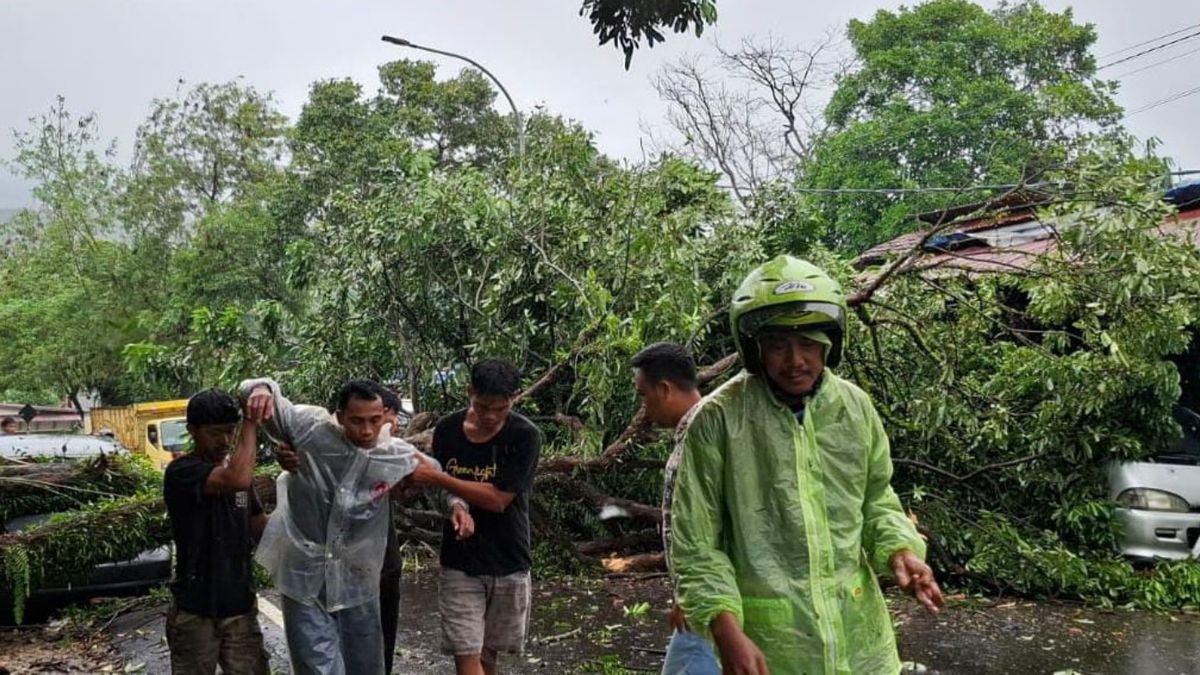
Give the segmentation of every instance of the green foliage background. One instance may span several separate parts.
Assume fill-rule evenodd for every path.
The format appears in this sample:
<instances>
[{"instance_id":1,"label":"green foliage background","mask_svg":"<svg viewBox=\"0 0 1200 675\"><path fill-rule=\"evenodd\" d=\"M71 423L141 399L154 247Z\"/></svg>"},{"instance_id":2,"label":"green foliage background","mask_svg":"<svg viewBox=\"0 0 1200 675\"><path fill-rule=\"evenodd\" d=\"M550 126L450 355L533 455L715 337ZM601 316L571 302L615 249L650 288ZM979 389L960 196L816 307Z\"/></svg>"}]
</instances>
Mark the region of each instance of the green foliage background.
<instances>
[{"instance_id":1,"label":"green foliage background","mask_svg":"<svg viewBox=\"0 0 1200 675\"><path fill-rule=\"evenodd\" d=\"M1062 226L1058 251L1023 274L895 273L856 309L844 372L873 394L892 437L897 489L932 537L938 572L960 586L1153 607L1196 605L1197 568L1180 562L1140 574L1118 557L1103 472L1110 461L1143 457L1167 447L1178 434L1169 410L1181 394L1179 359L1190 347L1199 309L1197 252L1189 240L1161 235L1174 211L1159 200L1164 163L1120 131L1109 85L1094 78L1093 29L1027 2L988 11L961 0L935 0L849 27L861 64L843 79L827 113L834 130L795 177L745 209L717 186L717 176L674 156L659 156L631 166L603 155L586 128L541 110L528 118L526 154L516 154L512 119L494 111L495 92L470 69L440 80L430 63L402 61L381 65L377 94L350 80L316 81L297 119L284 119L270 97L242 83L201 84L154 103L127 167L98 140L94 118L74 115L61 100L18 137L13 168L36 183L37 205L0 229L0 363L0 391L46 392L69 398L95 390L109 403L175 397L260 374L277 377L293 400L325 403L337 384L349 377L376 377L410 394L420 410L448 411L462 403L465 368L482 355L513 358L532 381L553 369L562 375L522 404L548 434L547 455L595 456L624 429L637 406L627 366L630 355L652 340L681 340L707 365L731 352L724 307L736 282L757 263L782 251L810 258L859 288L883 270L855 270L847 253L915 227L917 211L998 195L996 191L937 197L818 195L793 188L1032 182L1048 203L1040 217ZM662 474L618 467L589 479L609 493L654 504ZM69 562L56 553L15 550L4 554L10 589ZM542 501L575 538L621 534L569 500ZM109 539L134 548L163 524L142 496L113 508L139 527ZM638 449L642 459L664 457L662 444ZM556 415L581 421L577 430L552 422Z\"/></svg>"}]
</instances>

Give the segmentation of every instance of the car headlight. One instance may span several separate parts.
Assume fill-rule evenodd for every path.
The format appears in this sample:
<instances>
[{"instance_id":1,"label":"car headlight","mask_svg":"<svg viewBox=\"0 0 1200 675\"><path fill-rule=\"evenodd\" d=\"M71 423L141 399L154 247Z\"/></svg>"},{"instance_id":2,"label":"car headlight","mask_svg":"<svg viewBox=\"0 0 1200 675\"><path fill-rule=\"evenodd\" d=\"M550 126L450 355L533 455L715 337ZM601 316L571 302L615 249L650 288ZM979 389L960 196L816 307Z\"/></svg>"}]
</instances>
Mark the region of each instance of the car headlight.
<instances>
[{"instance_id":1,"label":"car headlight","mask_svg":"<svg viewBox=\"0 0 1200 675\"><path fill-rule=\"evenodd\" d=\"M1131 488L1125 490L1118 495L1117 502L1121 505L1132 509L1175 512L1187 512L1191 510L1189 503L1178 495L1165 491L1148 488Z\"/></svg>"}]
</instances>

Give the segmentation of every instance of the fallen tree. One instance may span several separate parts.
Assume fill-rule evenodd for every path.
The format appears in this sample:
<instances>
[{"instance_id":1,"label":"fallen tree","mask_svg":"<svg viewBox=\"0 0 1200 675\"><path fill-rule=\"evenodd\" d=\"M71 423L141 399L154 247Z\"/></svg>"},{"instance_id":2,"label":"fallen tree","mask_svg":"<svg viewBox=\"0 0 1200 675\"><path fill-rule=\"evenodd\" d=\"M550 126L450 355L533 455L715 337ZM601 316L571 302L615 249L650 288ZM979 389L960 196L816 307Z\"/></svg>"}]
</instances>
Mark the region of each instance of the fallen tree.
<instances>
[{"instance_id":1,"label":"fallen tree","mask_svg":"<svg viewBox=\"0 0 1200 675\"><path fill-rule=\"evenodd\" d=\"M155 486L161 479L143 458L126 455L118 456L102 454L94 458L75 462L34 463L0 466L0 533L3 533L3 524L18 516L54 513L75 509L101 500L131 495Z\"/></svg>"},{"instance_id":2,"label":"fallen tree","mask_svg":"<svg viewBox=\"0 0 1200 675\"><path fill-rule=\"evenodd\" d=\"M1061 193L1056 204L1038 206L1048 222L1067 223L1052 242L1055 246L1023 268L967 275L923 263L925 251L956 222L937 222L881 268L865 271L850 296L851 316L843 373L872 395L893 443L896 490L932 541L933 562L944 579L975 588L1161 607L1193 604L1200 577L1194 566L1162 565L1151 575L1140 575L1116 555L1112 505L1105 494L1104 467L1113 460L1137 459L1170 443L1178 432L1168 413L1180 394L1179 371L1171 360L1188 350L1200 316L1200 257L1189 241L1163 236L1175 212L1104 165L1083 171L1089 190ZM654 306L662 292L640 297L634 310L544 250L532 250L533 225L513 241L515 265L534 264L497 291L492 278L469 275L476 260L463 253L434 248L376 266L380 242L363 240L353 250L372 251L370 273L414 273L422 284L401 292L387 279L360 280L354 296L430 304L379 310L410 332L429 328L404 314L450 323L437 339L406 332L406 349L428 352L423 363L468 362L471 356L523 349L531 387L521 394L522 410L540 423L548 439L535 481L533 519L539 571L560 560L573 569L652 570L662 563L657 531L662 465L667 449L630 394L628 359L653 327L684 310L672 305L661 314L621 315ZM719 313L700 293L692 293L687 310L700 317L664 337L698 335L694 350L713 365L703 370L709 388L736 366ZM568 316L565 299L554 310L525 305L521 313L543 311L525 334L504 328L507 293L514 293L525 274L574 303L593 303ZM401 530L414 541L436 543L440 522L427 503L404 501ZM315 357L293 376L300 397L324 390L345 371ZM344 323L323 318L305 345L372 349L387 343L393 324L369 324L377 331L350 346L318 331ZM424 414L414 422L408 440L427 451L436 415ZM845 261L814 250L811 256L846 282L860 274ZM457 404L443 380L427 398L446 410ZM388 365L392 354L348 353L347 361ZM658 289L673 287L655 276L637 276L634 283ZM979 213L1000 223L1011 215L985 203ZM479 347L475 324L500 337ZM665 256L672 252L643 239L640 245ZM622 283L620 273L606 277L614 289ZM353 224L330 236L352 236ZM400 250L413 239L389 240ZM604 262L625 251L605 250ZM694 279L692 268L673 272ZM438 270L420 268L436 259Z\"/></svg>"},{"instance_id":3,"label":"fallen tree","mask_svg":"<svg viewBox=\"0 0 1200 675\"><path fill-rule=\"evenodd\" d=\"M0 600L5 608L10 608L16 622L22 622L25 602L31 591L51 583L69 583L85 577L97 563L131 559L170 540L168 521L161 497L154 494L143 494L109 501L81 510L60 514L48 523L20 533L0 535Z\"/></svg>"}]
</instances>

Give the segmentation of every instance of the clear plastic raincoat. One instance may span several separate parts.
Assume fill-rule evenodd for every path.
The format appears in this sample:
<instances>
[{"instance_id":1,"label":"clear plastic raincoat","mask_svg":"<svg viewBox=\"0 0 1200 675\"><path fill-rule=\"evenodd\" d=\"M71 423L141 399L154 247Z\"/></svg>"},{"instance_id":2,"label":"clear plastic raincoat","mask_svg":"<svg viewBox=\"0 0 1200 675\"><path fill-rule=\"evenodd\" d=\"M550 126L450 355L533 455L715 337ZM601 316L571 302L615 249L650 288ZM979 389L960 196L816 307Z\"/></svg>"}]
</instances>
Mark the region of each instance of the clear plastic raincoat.
<instances>
[{"instance_id":1,"label":"clear plastic raincoat","mask_svg":"<svg viewBox=\"0 0 1200 675\"><path fill-rule=\"evenodd\" d=\"M270 573L280 593L299 602L335 612L360 605L377 598L387 536L389 500L388 491L417 467L417 450L400 439L382 438L373 449L362 449L347 440L332 414L320 407L293 404L284 397L273 379L243 381L240 390L244 399L256 386L267 385L274 396L275 416L264 425L268 435L292 445L301 460L299 471L282 473L277 481L277 505L258 545L256 560Z\"/></svg>"}]
</instances>

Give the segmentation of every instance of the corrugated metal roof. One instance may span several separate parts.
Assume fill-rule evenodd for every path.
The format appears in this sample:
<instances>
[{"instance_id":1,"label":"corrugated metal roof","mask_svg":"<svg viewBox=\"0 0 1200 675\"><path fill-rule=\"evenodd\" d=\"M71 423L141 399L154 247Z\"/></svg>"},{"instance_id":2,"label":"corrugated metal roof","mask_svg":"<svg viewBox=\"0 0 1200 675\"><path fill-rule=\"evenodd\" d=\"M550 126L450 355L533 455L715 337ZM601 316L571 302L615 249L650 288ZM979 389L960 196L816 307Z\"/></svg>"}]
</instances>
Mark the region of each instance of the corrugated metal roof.
<instances>
[{"instance_id":1,"label":"corrugated metal roof","mask_svg":"<svg viewBox=\"0 0 1200 675\"><path fill-rule=\"evenodd\" d=\"M892 240L876 246L861 254L855 262L855 266L861 268L880 263L896 254L905 253L921 243L928 235L931 230L922 230L902 235ZM1018 212L1011 212L994 216L966 219L955 223L951 226L940 228L944 233L969 233L994 228L999 226L1020 223L1036 220L1036 214L1030 209Z\"/></svg>"},{"instance_id":2,"label":"corrugated metal roof","mask_svg":"<svg viewBox=\"0 0 1200 675\"><path fill-rule=\"evenodd\" d=\"M1023 210L1014 210L999 215L966 219L942 230L938 235L953 234L978 235L958 238L951 250L934 250L925 252L912 263L920 269L946 269L973 272L1010 272L1028 269L1037 259L1057 249L1053 223L1043 223L1047 228L1047 236L1030 241L1020 241L1020 237L1012 238L1016 243L1006 246L990 246L987 240L1003 240L1003 237L988 237L982 233L1038 220L1033 207ZM884 263L919 246L924 241L929 244L931 229L907 234L875 247L862 254L855 262L856 268L863 269ZM1158 227L1163 236L1184 233L1196 233L1200 228L1200 207L1181 212Z\"/></svg>"}]
</instances>

